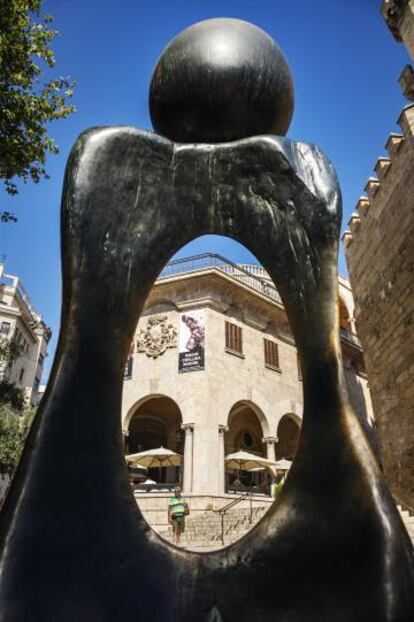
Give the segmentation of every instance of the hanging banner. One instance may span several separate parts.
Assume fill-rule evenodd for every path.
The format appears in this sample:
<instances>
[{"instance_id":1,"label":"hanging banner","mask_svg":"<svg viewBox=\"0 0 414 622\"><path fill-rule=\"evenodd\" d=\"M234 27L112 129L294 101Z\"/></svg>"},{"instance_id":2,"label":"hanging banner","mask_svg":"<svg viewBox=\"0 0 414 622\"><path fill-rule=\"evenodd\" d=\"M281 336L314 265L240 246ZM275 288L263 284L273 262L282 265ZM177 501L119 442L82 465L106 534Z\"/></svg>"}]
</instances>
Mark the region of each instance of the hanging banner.
<instances>
[{"instance_id":1,"label":"hanging banner","mask_svg":"<svg viewBox=\"0 0 414 622\"><path fill-rule=\"evenodd\" d=\"M180 318L179 341L179 362L178 371L182 372L203 370L205 365L205 336L204 311L194 311L186 314L181 314Z\"/></svg>"}]
</instances>

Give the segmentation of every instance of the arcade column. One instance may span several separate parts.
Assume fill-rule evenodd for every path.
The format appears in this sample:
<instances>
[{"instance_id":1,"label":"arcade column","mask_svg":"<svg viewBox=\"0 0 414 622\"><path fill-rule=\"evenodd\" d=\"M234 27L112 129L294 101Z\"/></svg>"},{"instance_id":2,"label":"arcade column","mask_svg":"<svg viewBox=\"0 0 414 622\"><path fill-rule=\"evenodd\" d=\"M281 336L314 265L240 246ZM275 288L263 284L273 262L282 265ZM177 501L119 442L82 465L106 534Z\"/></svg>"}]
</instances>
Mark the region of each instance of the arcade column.
<instances>
[{"instance_id":1,"label":"arcade column","mask_svg":"<svg viewBox=\"0 0 414 622\"><path fill-rule=\"evenodd\" d=\"M186 423L181 425L181 428L185 431L184 450L183 480L183 490L184 494L192 493L193 475L193 443L194 423Z\"/></svg>"}]
</instances>

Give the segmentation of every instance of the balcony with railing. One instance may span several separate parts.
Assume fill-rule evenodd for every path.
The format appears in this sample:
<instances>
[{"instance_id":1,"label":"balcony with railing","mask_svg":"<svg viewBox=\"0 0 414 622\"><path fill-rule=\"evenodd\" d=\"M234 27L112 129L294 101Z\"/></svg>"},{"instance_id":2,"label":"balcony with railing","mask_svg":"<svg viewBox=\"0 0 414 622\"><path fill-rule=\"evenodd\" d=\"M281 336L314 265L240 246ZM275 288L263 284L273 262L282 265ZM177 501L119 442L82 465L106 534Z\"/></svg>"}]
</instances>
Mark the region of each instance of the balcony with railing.
<instances>
[{"instance_id":1,"label":"balcony with railing","mask_svg":"<svg viewBox=\"0 0 414 622\"><path fill-rule=\"evenodd\" d=\"M216 269L222 272L241 283L254 290L276 301L281 302L280 296L274 285L264 278L258 275L265 273L264 269L259 266L238 265L225 258L218 254L212 253L206 253L181 259L173 260L167 264L159 276L159 280L175 276L212 269Z\"/></svg>"},{"instance_id":2,"label":"balcony with railing","mask_svg":"<svg viewBox=\"0 0 414 622\"><path fill-rule=\"evenodd\" d=\"M346 329L341 328L340 331L341 340L342 340L355 347L361 350L362 352L362 346L360 341L356 334Z\"/></svg>"},{"instance_id":3,"label":"balcony with railing","mask_svg":"<svg viewBox=\"0 0 414 622\"><path fill-rule=\"evenodd\" d=\"M171 261L167 264L160 274L158 280L162 280L168 278L180 275L207 270L216 269L231 277L237 281L277 302L282 302L279 294L266 271L262 266L243 264L239 265L231 261L216 253L205 253ZM348 330L340 328L341 340L354 347L362 351L361 343L356 334Z\"/></svg>"},{"instance_id":4,"label":"balcony with railing","mask_svg":"<svg viewBox=\"0 0 414 622\"><path fill-rule=\"evenodd\" d=\"M0 303L5 304L4 300L6 296L13 297L27 315L30 321L34 322L39 320L40 316L38 315L31 302L28 294L20 279L15 276L6 274L3 272L0 277Z\"/></svg>"}]
</instances>

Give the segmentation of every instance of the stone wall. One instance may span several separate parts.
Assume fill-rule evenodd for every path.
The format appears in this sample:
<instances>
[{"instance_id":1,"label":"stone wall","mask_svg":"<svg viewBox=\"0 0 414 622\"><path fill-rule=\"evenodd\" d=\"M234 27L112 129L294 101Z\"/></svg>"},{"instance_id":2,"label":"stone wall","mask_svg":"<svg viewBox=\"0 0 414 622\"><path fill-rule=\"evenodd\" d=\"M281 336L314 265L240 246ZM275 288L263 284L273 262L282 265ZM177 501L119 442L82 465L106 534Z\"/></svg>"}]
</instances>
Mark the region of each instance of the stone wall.
<instances>
[{"instance_id":1,"label":"stone wall","mask_svg":"<svg viewBox=\"0 0 414 622\"><path fill-rule=\"evenodd\" d=\"M355 303L355 315L357 330L363 346L373 407L379 432L384 468L391 490L404 503L414 507L414 253L414 104L404 109L398 121L403 133L390 135L386 144L389 156L379 158L375 166L376 177L370 178L365 188L367 195L358 201L356 212L350 217L349 228L343 238Z\"/></svg>"}]
</instances>

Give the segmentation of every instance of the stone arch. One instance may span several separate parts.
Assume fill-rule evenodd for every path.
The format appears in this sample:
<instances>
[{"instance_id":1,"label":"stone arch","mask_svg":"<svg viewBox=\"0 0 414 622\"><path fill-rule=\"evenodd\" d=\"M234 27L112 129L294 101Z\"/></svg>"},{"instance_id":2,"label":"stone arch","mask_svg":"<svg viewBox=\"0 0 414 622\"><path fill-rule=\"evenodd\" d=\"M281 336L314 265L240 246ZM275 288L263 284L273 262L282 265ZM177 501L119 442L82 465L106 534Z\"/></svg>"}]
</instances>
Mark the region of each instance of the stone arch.
<instances>
[{"instance_id":1,"label":"stone arch","mask_svg":"<svg viewBox=\"0 0 414 622\"><path fill-rule=\"evenodd\" d=\"M128 409L126 413L123 418L122 427L123 432L126 433L128 430L131 420L136 412L144 405L151 400L164 398L169 400L174 403L177 408L180 412L182 417L183 410L180 406L178 401L175 396L162 393L151 393L143 396L136 400Z\"/></svg>"},{"instance_id":2,"label":"stone arch","mask_svg":"<svg viewBox=\"0 0 414 622\"><path fill-rule=\"evenodd\" d=\"M231 386L227 394L222 396L220 404L220 419L219 423L225 426L228 425L229 414L236 404L245 404L252 408L258 419L262 428L263 436L270 436L273 432L268 414L272 412L271 406L265 397L256 388L252 389L248 397L246 398L240 398L240 392L235 390L231 391Z\"/></svg>"},{"instance_id":3,"label":"stone arch","mask_svg":"<svg viewBox=\"0 0 414 622\"><path fill-rule=\"evenodd\" d=\"M302 421L298 414L296 413L287 412L279 419L276 432L278 441L276 445L276 457L278 460L284 458L288 460L293 460L295 455L300 434Z\"/></svg>"},{"instance_id":4,"label":"stone arch","mask_svg":"<svg viewBox=\"0 0 414 622\"><path fill-rule=\"evenodd\" d=\"M269 425L264 414L258 406L253 402L249 400L238 400L230 409L228 414L227 423L228 430L225 443L226 454L241 450L260 455L264 457L266 454L262 439L269 435Z\"/></svg>"},{"instance_id":5,"label":"stone arch","mask_svg":"<svg viewBox=\"0 0 414 622\"><path fill-rule=\"evenodd\" d=\"M235 411L242 409L249 409L253 412L257 419L260 425L262 432L263 437L269 436L271 432L271 429L267 418L262 409L255 401L248 399L243 399L236 402L232 405L228 411L227 420L227 425L229 425L231 416L234 416Z\"/></svg>"},{"instance_id":6,"label":"stone arch","mask_svg":"<svg viewBox=\"0 0 414 622\"><path fill-rule=\"evenodd\" d=\"M281 400L276 406L275 428L272 432L272 435L277 435L277 430L279 423L283 416L288 414L297 424L301 428L302 424L303 412L303 404L299 402L292 400Z\"/></svg>"},{"instance_id":7,"label":"stone arch","mask_svg":"<svg viewBox=\"0 0 414 622\"><path fill-rule=\"evenodd\" d=\"M160 394L150 394L135 403L131 409L124 423L124 429L127 422L126 451L133 454L160 447L164 447L182 455L183 449L182 416L180 408L174 400L168 396ZM150 478L160 483L179 480L179 470L174 467L163 469L149 469Z\"/></svg>"},{"instance_id":8,"label":"stone arch","mask_svg":"<svg viewBox=\"0 0 414 622\"><path fill-rule=\"evenodd\" d=\"M263 441L269 436L270 428L266 416L256 403L251 400L238 400L229 410L227 421L227 431L224 441L224 455L241 451L267 458L267 447ZM264 488L268 493L269 485L269 474L265 472L247 472L242 469L230 469L225 466L225 484L227 490L232 490L232 486L240 485L260 491Z\"/></svg>"}]
</instances>

